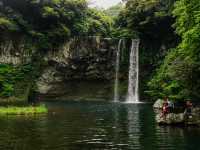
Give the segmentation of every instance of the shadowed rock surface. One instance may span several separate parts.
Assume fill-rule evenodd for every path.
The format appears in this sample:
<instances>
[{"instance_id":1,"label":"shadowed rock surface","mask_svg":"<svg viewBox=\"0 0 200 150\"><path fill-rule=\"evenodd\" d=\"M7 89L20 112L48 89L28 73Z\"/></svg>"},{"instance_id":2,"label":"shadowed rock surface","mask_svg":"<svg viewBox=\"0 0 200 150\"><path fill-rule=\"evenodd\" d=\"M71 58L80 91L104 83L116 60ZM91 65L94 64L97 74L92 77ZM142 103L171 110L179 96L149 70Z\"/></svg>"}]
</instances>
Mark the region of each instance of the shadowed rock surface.
<instances>
[{"instance_id":1,"label":"shadowed rock surface","mask_svg":"<svg viewBox=\"0 0 200 150\"><path fill-rule=\"evenodd\" d=\"M0 42L0 63L7 64L11 64L15 66L18 66L29 63L34 63L38 66L39 70L37 72L38 74L36 79L34 79L35 85L33 90L48 99L58 99L62 100L67 99L101 99L111 99L113 95L113 85L115 66L115 61L119 39L103 38L97 36L85 37L75 37L67 40L62 44L53 48L53 47L47 51L42 51L37 49L36 43L23 37L18 36L18 38L14 38L8 37L4 40ZM129 44L127 44L122 48L129 49ZM119 74L120 78L124 78L124 75ZM123 52L122 59L126 52Z\"/></svg>"}]
</instances>

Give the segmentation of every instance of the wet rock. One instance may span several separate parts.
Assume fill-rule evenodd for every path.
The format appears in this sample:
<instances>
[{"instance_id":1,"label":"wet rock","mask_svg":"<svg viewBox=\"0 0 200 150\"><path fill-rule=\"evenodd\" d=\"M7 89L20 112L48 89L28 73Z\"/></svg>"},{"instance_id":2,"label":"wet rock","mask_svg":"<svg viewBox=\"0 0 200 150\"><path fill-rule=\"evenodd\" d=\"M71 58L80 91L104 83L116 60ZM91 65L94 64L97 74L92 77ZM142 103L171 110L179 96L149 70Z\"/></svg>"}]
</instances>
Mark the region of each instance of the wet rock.
<instances>
[{"instance_id":1,"label":"wet rock","mask_svg":"<svg viewBox=\"0 0 200 150\"><path fill-rule=\"evenodd\" d=\"M32 49L28 49L28 50L25 48L27 43L23 38L19 37L20 38L13 40L15 39L6 40L4 41L0 41L0 63L6 64L19 65L31 62L32 55L35 53L33 46Z\"/></svg>"},{"instance_id":2,"label":"wet rock","mask_svg":"<svg viewBox=\"0 0 200 150\"><path fill-rule=\"evenodd\" d=\"M194 108L193 107L191 115L185 115L185 124L190 125L200 125L200 108L198 107Z\"/></svg>"},{"instance_id":3,"label":"wet rock","mask_svg":"<svg viewBox=\"0 0 200 150\"><path fill-rule=\"evenodd\" d=\"M160 109L162 108L163 104L163 100L159 99L154 103L153 108Z\"/></svg>"},{"instance_id":4,"label":"wet rock","mask_svg":"<svg viewBox=\"0 0 200 150\"><path fill-rule=\"evenodd\" d=\"M171 113L168 114L164 117L163 118L161 113L160 113L156 115L156 122L160 124L169 124L167 125L174 124L179 124L184 123L184 113L177 114Z\"/></svg>"},{"instance_id":5,"label":"wet rock","mask_svg":"<svg viewBox=\"0 0 200 150\"><path fill-rule=\"evenodd\" d=\"M156 114L156 118L155 116L156 121L158 124L169 125L196 125L200 126L200 107L196 107L192 108L191 113L192 114L187 114L185 111L183 106L174 107L174 108L170 110L170 113L169 113L164 116L162 114L162 108L163 100L159 99L153 104L154 111Z\"/></svg>"},{"instance_id":6,"label":"wet rock","mask_svg":"<svg viewBox=\"0 0 200 150\"><path fill-rule=\"evenodd\" d=\"M59 76L59 74L54 68L50 67L51 68L46 68L41 76L36 83L37 87L37 90L36 91L42 94L46 94L47 93L54 87L54 83L58 82L62 82L62 80L63 80L61 76Z\"/></svg>"},{"instance_id":7,"label":"wet rock","mask_svg":"<svg viewBox=\"0 0 200 150\"><path fill-rule=\"evenodd\" d=\"M36 80L37 88L37 92L44 94L48 93L58 87L55 87L55 83L68 81L75 80L109 80L113 78L115 69L114 70L115 63L116 53L118 45L118 40L116 39L96 37L75 37L68 40L59 46L57 47L53 47L46 51L45 52L37 51L36 47L31 39L23 39L17 38L16 41L6 39L4 42L0 41L0 63L19 65L26 63L31 63L33 56L38 56L37 58L38 64L42 64L42 69L40 77Z\"/></svg>"},{"instance_id":8,"label":"wet rock","mask_svg":"<svg viewBox=\"0 0 200 150\"><path fill-rule=\"evenodd\" d=\"M156 117L156 122L160 124L167 125L181 125L179 124L186 125L196 125L200 126L200 118L199 114L195 113L193 113L190 115L188 115L184 113L174 114L176 113L171 113L167 114L165 117L161 117L161 114L157 114Z\"/></svg>"}]
</instances>

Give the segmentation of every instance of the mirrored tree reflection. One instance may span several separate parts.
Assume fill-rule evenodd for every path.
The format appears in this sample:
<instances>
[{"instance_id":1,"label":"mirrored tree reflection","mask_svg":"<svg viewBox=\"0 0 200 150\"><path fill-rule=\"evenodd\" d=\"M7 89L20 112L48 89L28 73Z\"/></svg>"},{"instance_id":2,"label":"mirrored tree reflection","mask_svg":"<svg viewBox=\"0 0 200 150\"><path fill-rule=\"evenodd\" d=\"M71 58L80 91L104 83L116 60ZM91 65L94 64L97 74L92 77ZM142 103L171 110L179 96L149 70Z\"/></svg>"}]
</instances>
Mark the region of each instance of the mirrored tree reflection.
<instances>
[{"instance_id":1,"label":"mirrored tree reflection","mask_svg":"<svg viewBox=\"0 0 200 150\"><path fill-rule=\"evenodd\" d=\"M52 104L48 104L50 111L48 115L40 116L34 116L30 117L24 116L0 117L0 149L13 150L32 150L39 149L47 150L52 149L56 150L65 149L92 149L96 150L103 149L111 149L156 150L189 150L200 149L199 140L200 132L200 128L187 128L167 127L159 126L155 123L153 110L151 105L145 104L131 104L111 103L84 103L74 102L74 103L59 102Z\"/></svg>"}]
</instances>

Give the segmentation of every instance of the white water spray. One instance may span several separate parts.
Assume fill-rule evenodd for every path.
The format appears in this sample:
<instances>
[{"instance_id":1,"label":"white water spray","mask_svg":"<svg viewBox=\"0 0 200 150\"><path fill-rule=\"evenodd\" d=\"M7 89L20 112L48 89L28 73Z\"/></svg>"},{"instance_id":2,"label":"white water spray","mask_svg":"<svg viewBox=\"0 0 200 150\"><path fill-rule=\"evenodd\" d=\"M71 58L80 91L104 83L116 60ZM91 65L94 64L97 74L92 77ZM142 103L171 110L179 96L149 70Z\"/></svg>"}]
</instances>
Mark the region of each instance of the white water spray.
<instances>
[{"instance_id":1,"label":"white water spray","mask_svg":"<svg viewBox=\"0 0 200 150\"><path fill-rule=\"evenodd\" d=\"M130 55L130 59L129 74L128 88L128 92L127 96L126 103L139 103L139 45L140 41L137 39L132 39L132 43Z\"/></svg>"}]
</instances>

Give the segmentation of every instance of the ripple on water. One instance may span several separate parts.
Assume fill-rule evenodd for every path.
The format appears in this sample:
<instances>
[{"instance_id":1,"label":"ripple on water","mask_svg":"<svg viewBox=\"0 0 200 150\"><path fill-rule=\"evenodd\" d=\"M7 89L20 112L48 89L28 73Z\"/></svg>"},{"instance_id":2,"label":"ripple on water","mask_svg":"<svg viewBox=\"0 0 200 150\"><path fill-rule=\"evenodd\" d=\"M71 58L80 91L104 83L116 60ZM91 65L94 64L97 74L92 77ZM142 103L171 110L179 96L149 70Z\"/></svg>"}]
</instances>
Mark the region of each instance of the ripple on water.
<instances>
[{"instance_id":1,"label":"ripple on water","mask_svg":"<svg viewBox=\"0 0 200 150\"><path fill-rule=\"evenodd\" d=\"M51 105L51 111L56 113L53 115L51 114L43 116L26 118L20 117L4 118L0 118L0 149L5 150L9 150L13 149L18 150L45 150L78 149L104 149L112 149L155 150L196 150L200 149L199 141L200 133L200 129L190 129L166 127L160 127L155 124L154 115L151 105L147 104L139 104L135 105L106 103L93 103L89 104L79 103L71 103L57 103L56 107Z\"/></svg>"}]
</instances>

